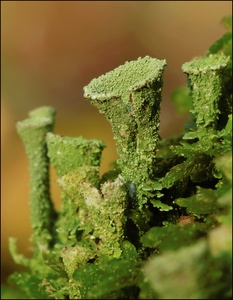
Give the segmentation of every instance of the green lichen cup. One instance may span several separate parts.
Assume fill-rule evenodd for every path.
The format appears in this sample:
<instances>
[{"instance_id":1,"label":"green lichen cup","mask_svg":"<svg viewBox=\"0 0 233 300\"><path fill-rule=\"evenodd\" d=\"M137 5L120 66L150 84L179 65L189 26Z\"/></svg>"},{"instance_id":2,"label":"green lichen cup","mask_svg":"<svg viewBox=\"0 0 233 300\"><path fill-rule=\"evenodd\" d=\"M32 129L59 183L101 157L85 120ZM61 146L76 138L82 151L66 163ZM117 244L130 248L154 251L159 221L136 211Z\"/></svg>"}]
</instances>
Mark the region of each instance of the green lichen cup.
<instances>
[{"instance_id":1,"label":"green lichen cup","mask_svg":"<svg viewBox=\"0 0 233 300\"><path fill-rule=\"evenodd\" d=\"M158 138L160 105L161 101L161 94L163 82L163 73L166 65L166 61L146 56L133 61L127 62L115 69L91 81L84 89L84 97L97 107L100 113L104 114L111 124L113 132L117 145L119 158L118 162L121 169L123 177L133 183L137 186L144 181L153 178L153 174L155 166L155 158Z\"/></svg>"}]
</instances>

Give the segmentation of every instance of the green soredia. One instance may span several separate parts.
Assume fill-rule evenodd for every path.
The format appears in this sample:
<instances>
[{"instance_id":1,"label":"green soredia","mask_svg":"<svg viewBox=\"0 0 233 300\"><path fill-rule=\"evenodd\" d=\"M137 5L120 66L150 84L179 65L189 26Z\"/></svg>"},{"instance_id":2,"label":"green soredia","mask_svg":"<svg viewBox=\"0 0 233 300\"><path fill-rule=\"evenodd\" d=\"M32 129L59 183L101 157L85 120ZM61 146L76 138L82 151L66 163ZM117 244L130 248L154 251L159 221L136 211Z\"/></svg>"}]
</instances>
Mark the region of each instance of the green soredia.
<instances>
[{"instance_id":1,"label":"green soredia","mask_svg":"<svg viewBox=\"0 0 233 300\"><path fill-rule=\"evenodd\" d=\"M64 243L71 245L74 245L77 241L77 235L82 229L83 225L80 224L81 220L74 212L77 208L80 214L83 208L81 207L75 207L73 200L73 192L72 188L75 183L75 187L78 182L87 181L97 187L99 186L99 169L102 152L105 146L105 145L102 141L96 140L86 139L82 137L71 137L56 135L52 133L48 133L46 138L48 149L48 155L59 177L58 182L63 191L62 196L62 207L59 213L59 221L56 223L58 239Z\"/></svg>"},{"instance_id":2,"label":"green soredia","mask_svg":"<svg viewBox=\"0 0 233 300\"><path fill-rule=\"evenodd\" d=\"M29 113L29 118L17 123L17 130L24 144L29 159L30 179L31 177L30 186L30 210L32 227L34 231L32 239L35 242L41 247L47 247L53 238L53 226L56 215L53 206L50 195L49 185L49 160L47 155L46 134L52 131L54 124L55 110L51 107L44 106L36 109Z\"/></svg>"},{"instance_id":3,"label":"green soredia","mask_svg":"<svg viewBox=\"0 0 233 300\"><path fill-rule=\"evenodd\" d=\"M59 214L59 219L56 225L59 241L66 245L74 245L78 242L82 235L89 234L90 223L88 216L88 211L85 202L83 198L83 190L87 190L87 193L96 189L99 185L99 168L94 166L81 166L59 178L57 181L62 190L62 197L63 203L62 208ZM93 194L89 194L89 196L94 196Z\"/></svg>"},{"instance_id":4,"label":"green soredia","mask_svg":"<svg viewBox=\"0 0 233 300\"><path fill-rule=\"evenodd\" d=\"M48 155L58 175L58 176L62 176L78 167L83 165L98 166L100 165L101 158L103 149L105 148L105 144L101 141L92 139L86 139L82 137L71 137L56 135L52 133L48 133L46 139L48 147Z\"/></svg>"},{"instance_id":5,"label":"green soredia","mask_svg":"<svg viewBox=\"0 0 233 300\"><path fill-rule=\"evenodd\" d=\"M9 278L10 282L18 286L25 294L21 298L34 299L157 299L161 298L232 299L231 267L232 255L231 239L232 217L232 171L230 167L232 159L232 121L231 108L232 91L231 56L224 56L231 52L231 30L214 44L202 58L197 58L183 65L183 70L187 75L193 103L192 108L188 98L180 95L185 106L192 109L192 122L182 136L159 140L159 119L163 73L166 65L165 61L147 56L124 64L92 81L84 89L84 96L105 115L111 124L118 149L119 158L115 168L100 178L99 173L102 152L105 146L102 141L56 135L52 133L55 111L52 107L41 107L30 112L28 119L17 123L17 129L24 143L29 160L31 182L30 200L34 247L32 258L27 258L17 252L17 239L9 238L9 249L15 262L23 266L26 271L12 274ZM58 176L57 183L61 189L62 205L58 212L54 210L49 191L49 161L53 165ZM231 29L231 19L226 18L227 26Z\"/></svg>"},{"instance_id":6,"label":"green soredia","mask_svg":"<svg viewBox=\"0 0 233 300\"><path fill-rule=\"evenodd\" d=\"M230 59L229 57L222 54L215 55L210 55L205 57L197 58L182 65L182 70L188 74L188 83L191 90L192 99L193 103L193 110L191 111L194 115L196 119L196 123L197 127L207 128L211 128L216 129L218 122L220 114L223 113L220 108L221 106L220 100L225 101L227 99L221 99L223 91L229 70L228 64Z\"/></svg>"},{"instance_id":7,"label":"green soredia","mask_svg":"<svg viewBox=\"0 0 233 300\"><path fill-rule=\"evenodd\" d=\"M100 191L94 188L87 188L83 190L83 194L86 205L88 209L90 220L94 228L93 237L98 240L98 247L101 254L112 256L116 258L119 258L121 254L121 245L125 237L125 232L126 216L125 214L127 206L127 190L122 176L119 176L115 181L111 182L106 182L101 186ZM96 197L93 194L95 193Z\"/></svg>"},{"instance_id":8,"label":"green soredia","mask_svg":"<svg viewBox=\"0 0 233 300\"><path fill-rule=\"evenodd\" d=\"M161 96L162 86L163 82L162 78L164 69L166 65L166 61L153 58L147 56L134 61L126 62L125 64L91 81L88 86L84 87L84 97L90 100L92 104L98 108L100 112L104 114L111 124L112 128L117 144L119 159L119 164L124 178L135 184L136 189L140 190L139 184L153 178L155 167L155 160L157 145L159 138L158 132L159 126L159 119Z\"/></svg>"}]
</instances>

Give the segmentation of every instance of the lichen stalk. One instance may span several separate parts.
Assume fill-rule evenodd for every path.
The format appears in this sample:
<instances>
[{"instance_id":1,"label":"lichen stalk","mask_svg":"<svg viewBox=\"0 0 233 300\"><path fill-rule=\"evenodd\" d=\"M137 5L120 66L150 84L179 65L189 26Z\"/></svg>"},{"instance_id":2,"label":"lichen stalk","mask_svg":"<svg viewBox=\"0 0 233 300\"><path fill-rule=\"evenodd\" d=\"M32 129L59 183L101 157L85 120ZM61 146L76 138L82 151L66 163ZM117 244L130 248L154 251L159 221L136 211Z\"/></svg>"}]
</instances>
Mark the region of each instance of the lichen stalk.
<instances>
[{"instance_id":1,"label":"lichen stalk","mask_svg":"<svg viewBox=\"0 0 233 300\"><path fill-rule=\"evenodd\" d=\"M83 195L90 215L90 220L93 225L95 238L99 239L98 249L100 253L106 255L111 256L115 258L119 258L122 252L121 247L122 242L125 238L125 231L126 217L125 213L127 206L127 190L123 179L120 175L115 181L111 182L106 182L102 185L100 189L101 193L96 189L95 193L102 196L96 201L90 201L90 197L87 189Z\"/></svg>"},{"instance_id":2,"label":"lichen stalk","mask_svg":"<svg viewBox=\"0 0 233 300\"><path fill-rule=\"evenodd\" d=\"M96 166L100 166L102 152L106 145L101 141L93 139L86 139L82 137L72 137L56 135L51 132L49 132L46 137L46 140L48 148L48 155L52 164L54 167L58 176L60 177L73 170L77 167L84 165Z\"/></svg>"},{"instance_id":3,"label":"lichen stalk","mask_svg":"<svg viewBox=\"0 0 233 300\"><path fill-rule=\"evenodd\" d=\"M57 184L61 187L62 191L62 207L59 215L59 219L56 225L57 230L58 234L58 238L60 243L73 246L78 242L80 234L83 233L88 232L88 212L82 193L83 193L83 189L87 189L88 193L93 190L89 187L98 187L99 183L99 168L95 166L89 166L81 166L57 179Z\"/></svg>"},{"instance_id":4,"label":"lichen stalk","mask_svg":"<svg viewBox=\"0 0 233 300\"><path fill-rule=\"evenodd\" d=\"M17 130L23 142L29 161L30 183L30 211L32 228L34 229L32 240L41 248L47 248L53 239L53 226L56 215L51 198L50 192L49 173L49 160L47 154L47 147L45 139L47 133L53 130L54 124L55 110L51 107L44 106L36 109L29 113L29 118L26 119L17 123Z\"/></svg>"},{"instance_id":5,"label":"lichen stalk","mask_svg":"<svg viewBox=\"0 0 233 300\"><path fill-rule=\"evenodd\" d=\"M75 207L73 200L73 192L64 192L64 190L72 190L73 184L87 180L97 188L99 185L99 168L101 160L101 156L105 145L102 141L91 139L86 139L82 137L74 137L62 136L51 133L47 133L46 140L48 148L48 155L52 164L54 167L58 176L59 176L58 183L63 182L61 178L67 174L67 178L66 188L62 183L62 206L59 213L59 218L56 224L57 235L58 239L64 243L71 245L75 244L77 241L77 231L81 229L79 216L75 213L76 209L79 210L79 215L83 209L82 207Z\"/></svg>"},{"instance_id":6,"label":"lichen stalk","mask_svg":"<svg viewBox=\"0 0 233 300\"><path fill-rule=\"evenodd\" d=\"M126 217L125 216L125 212L127 205L127 191L124 180L121 176L112 182L105 182L99 189L94 185L95 181L95 177L96 167L90 166L81 166L58 179L58 184L62 189L66 200L70 200L71 214L72 218L69 218L68 212L66 210L66 217L60 225L59 228L66 227L66 232L61 232L64 239L66 233L66 244L70 245L74 245L80 242L77 238L80 232L82 235L82 246L89 245L98 255L102 254L115 257L119 257L121 254L121 244L124 239ZM67 228L69 228L73 231L67 234Z\"/></svg>"},{"instance_id":7,"label":"lichen stalk","mask_svg":"<svg viewBox=\"0 0 233 300\"><path fill-rule=\"evenodd\" d=\"M155 166L155 157L158 139L159 119L162 86L163 82L162 78L164 69L166 65L166 61L152 58L148 56L135 61L127 62L123 65L91 81L84 89L84 97L90 100L93 105L97 107L102 114L104 114L111 124L114 136L116 140L119 158L118 162L122 171L122 174L125 179L131 181L137 188L139 184L152 178Z\"/></svg>"},{"instance_id":8,"label":"lichen stalk","mask_svg":"<svg viewBox=\"0 0 233 300\"><path fill-rule=\"evenodd\" d=\"M217 54L215 55L210 55L205 57L197 58L187 63L183 64L182 69L187 75L188 79L188 84L191 90L191 94L193 103L193 109L191 112L195 115L197 128L201 128L216 129L218 125L218 121L221 113L220 106L220 101L223 91L225 85L225 81L229 72L229 58L223 54ZM224 98L223 101L227 101Z\"/></svg>"}]
</instances>

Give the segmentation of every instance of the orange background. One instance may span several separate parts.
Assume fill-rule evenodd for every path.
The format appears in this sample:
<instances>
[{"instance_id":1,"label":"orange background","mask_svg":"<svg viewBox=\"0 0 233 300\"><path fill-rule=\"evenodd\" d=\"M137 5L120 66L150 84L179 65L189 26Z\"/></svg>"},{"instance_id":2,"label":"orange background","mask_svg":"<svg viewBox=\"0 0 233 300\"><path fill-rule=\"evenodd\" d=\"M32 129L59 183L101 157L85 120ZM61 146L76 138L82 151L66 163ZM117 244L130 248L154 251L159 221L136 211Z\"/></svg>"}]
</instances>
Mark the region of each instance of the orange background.
<instances>
[{"instance_id":1,"label":"orange background","mask_svg":"<svg viewBox=\"0 0 233 300\"><path fill-rule=\"evenodd\" d=\"M167 67L165 71L161 119L161 136L166 137L182 132L183 123L187 121L187 116L181 116L176 113L170 99L171 93L178 87L186 84L186 78L181 69L182 64L196 56L202 55L216 39L220 38L225 31L220 22L223 16L232 14L232 1L90 1L1 1L2 65L1 134L2 141L1 148L1 178L2 188L1 193L2 281L10 272L20 269L14 263L8 252L8 236L19 238L19 251L30 256L30 244L28 240L31 232L28 200L29 190L28 161L21 141L16 132L15 123L27 117L28 111L42 105L50 105L55 107L57 111L55 133L71 136L83 136L87 138L96 138L105 141L107 148L104 152L101 168L101 174L109 169L111 162L117 159L116 149L110 126L103 116L83 98L83 86L87 85L93 78L113 69L128 60L133 60L146 55L167 60ZM60 191L55 183L56 175L51 167L51 188L56 207L60 206Z\"/></svg>"}]
</instances>

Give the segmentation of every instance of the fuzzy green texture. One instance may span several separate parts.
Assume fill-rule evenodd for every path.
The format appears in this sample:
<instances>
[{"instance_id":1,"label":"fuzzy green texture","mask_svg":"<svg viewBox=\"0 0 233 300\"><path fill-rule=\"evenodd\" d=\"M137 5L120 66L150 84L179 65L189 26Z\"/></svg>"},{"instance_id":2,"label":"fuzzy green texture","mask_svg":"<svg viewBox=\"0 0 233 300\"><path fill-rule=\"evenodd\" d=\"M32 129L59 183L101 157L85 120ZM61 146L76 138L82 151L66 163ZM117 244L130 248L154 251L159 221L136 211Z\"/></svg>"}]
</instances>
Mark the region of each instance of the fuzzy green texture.
<instances>
[{"instance_id":1,"label":"fuzzy green texture","mask_svg":"<svg viewBox=\"0 0 233 300\"><path fill-rule=\"evenodd\" d=\"M105 145L104 143L98 140L88 140L82 137L69 137L56 135L52 133L47 133L46 140L48 148L48 156L58 175L58 176L62 178L58 179L58 183L62 188L64 185L64 181L68 180L65 185L64 190L66 191L72 188L72 182L78 183L85 180L97 187L99 186L99 167L101 159L102 150L104 149ZM77 231L81 230L77 224L77 218L74 217L74 206L72 202L73 196L70 190L67 196L65 191L62 195L62 206L59 219L56 225L57 227L57 236L65 243L74 244L75 244ZM63 178L67 173L67 178ZM83 220L78 220L82 223L83 223Z\"/></svg>"},{"instance_id":2,"label":"fuzzy green texture","mask_svg":"<svg viewBox=\"0 0 233 300\"><path fill-rule=\"evenodd\" d=\"M50 193L49 174L49 160L47 156L46 135L47 133L53 131L55 111L52 107L41 107L30 112L29 118L17 123L17 130L24 144L29 159L30 179L31 177L30 186L30 195L31 221L34 232L34 239L43 246L47 246L47 243L52 242L52 223L56 216L51 199Z\"/></svg>"},{"instance_id":3,"label":"fuzzy green texture","mask_svg":"<svg viewBox=\"0 0 233 300\"><path fill-rule=\"evenodd\" d=\"M73 235L71 233L68 239L69 243L73 242L77 236L77 232L79 232L83 239L82 241L83 245L88 245L94 248L98 247L100 253L115 257L121 255L120 245L124 237L124 224L126 220L124 213L126 207L127 191L123 180L119 178L113 182L105 182L99 189L94 186L95 182L92 180L87 181L88 177L87 176L83 177L79 174L83 174L84 168L89 171L94 170L94 167L81 167L67 174L57 181L63 190L66 201L69 199L71 208L70 211L71 215L67 220L68 212L65 212L64 222L73 222L72 226L68 226L62 222L63 226L58 226L62 229L71 227ZM77 211L76 216L74 215L74 211ZM66 233L67 229L62 232Z\"/></svg>"},{"instance_id":4,"label":"fuzzy green texture","mask_svg":"<svg viewBox=\"0 0 233 300\"><path fill-rule=\"evenodd\" d=\"M99 167L89 166L80 166L74 170L64 175L56 181L62 190L62 206L60 211L59 218L56 225L57 229L57 234L60 241L66 245L75 245L77 242L77 236L83 232L81 231L88 231L87 221L86 213L87 215L87 210L85 204L79 196L82 185L86 183L88 187L89 185L99 187Z\"/></svg>"},{"instance_id":5,"label":"fuzzy green texture","mask_svg":"<svg viewBox=\"0 0 233 300\"><path fill-rule=\"evenodd\" d=\"M165 61L146 57L125 64L91 82L84 90L86 96L110 121L117 144L119 159L115 167L100 178L99 169L104 142L73 137L62 137L52 133L54 110L48 107L42 107L31 112L28 119L18 123L17 128L24 143L29 158L31 182L31 195L30 199L34 250L31 260L17 252L17 238L9 239L9 248L15 262L25 267L25 272L10 275L10 281L20 288L26 298L35 299L196 299L232 299L231 269L232 255L232 118L231 103L232 95L231 52L228 32L212 46L204 56L184 64L182 68L187 73L191 98L183 87L175 92L175 104L183 104L179 112L190 110L191 118L182 135L160 140L158 135L162 80ZM62 206L58 212L54 212L50 198L48 170L50 162L58 174L57 182L62 191ZM229 17L225 21L229 32Z\"/></svg>"},{"instance_id":6,"label":"fuzzy green texture","mask_svg":"<svg viewBox=\"0 0 233 300\"><path fill-rule=\"evenodd\" d=\"M190 111L194 113L196 120L196 124L198 128L201 125L203 127L212 127L216 129L220 113L222 113L219 108L219 101L221 97L224 87L226 83L226 78L229 72L228 64L231 59L223 54L214 55L210 54L209 56L195 59L193 61L183 64L182 69L184 72L188 74L188 85L190 86L193 103L193 109Z\"/></svg>"},{"instance_id":7,"label":"fuzzy green texture","mask_svg":"<svg viewBox=\"0 0 233 300\"><path fill-rule=\"evenodd\" d=\"M101 187L101 192L102 196L96 201L95 197L90 197L90 193L91 192L87 193L88 189L87 188L84 195L85 197L85 202L88 208L90 216L90 220L93 226L94 230L93 234L93 238L100 240L99 247L99 251L105 255L109 255L115 258L119 258L122 252L121 248L121 244L124 239L124 232L126 220L125 212L127 205L126 201L127 199L127 192L126 187L124 181L120 176L113 182L108 182L104 183Z\"/></svg>"},{"instance_id":8,"label":"fuzzy green texture","mask_svg":"<svg viewBox=\"0 0 233 300\"><path fill-rule=\"evenodd\" d=\"M140 189L140 184L148 180L153 178L155 166L155 155L157 147L159 123L159 119L161 96L163 80L162 79L164 69L166 65L166 61L153 58L146 56L135 61L127 62L123 65L97 78L92 80L88 86L84 87L84 96L91 101L91 103L99 109L100 113L104 114L111 124L114 135L116 140L119 158L119 164L125 179L130 181ZM135 173L135 169L139 170Z\"/></svg>"},{"instance_id":9,"label":"fuzzy green texture","mask_svg":"<svg viewBox=\"0 0 233 300\"><path fill-rule=\"evenodd\" d=\"M72 137L62 136L56 135L52 133L48 133L46 137L48 148L48 155L50 160L57 172L58 176L62 176L70 171L74 170L76 167L84 165L99 166L103 148L104 150L105 144L98 140L88 140L82 137Z\"/></svg>"}]
</instances>

